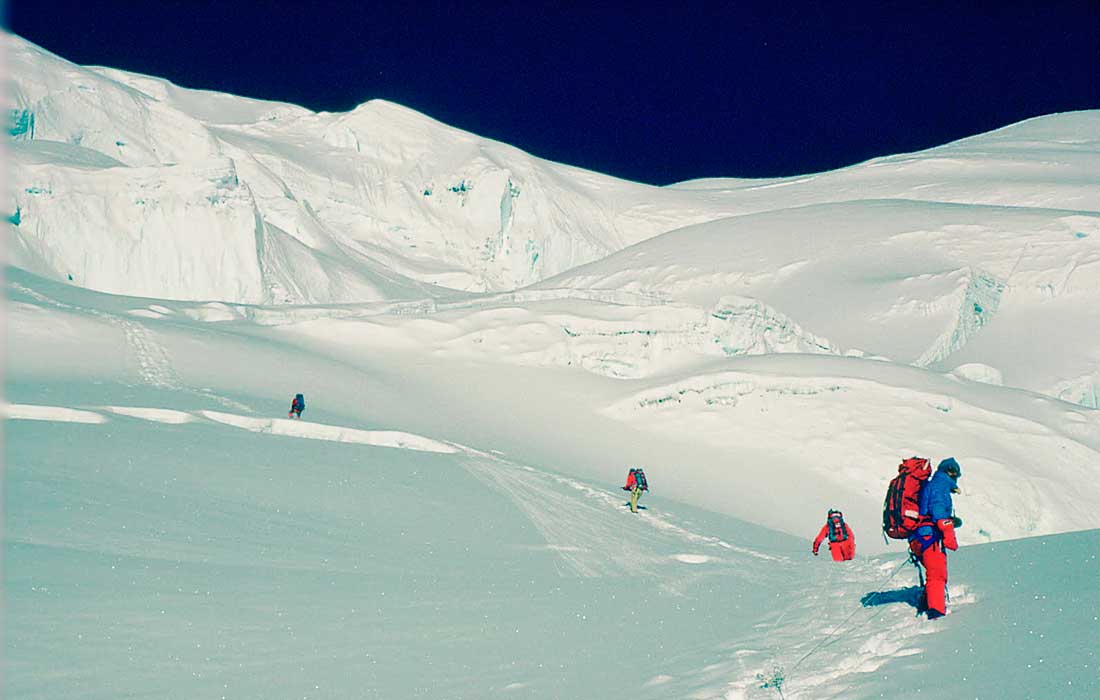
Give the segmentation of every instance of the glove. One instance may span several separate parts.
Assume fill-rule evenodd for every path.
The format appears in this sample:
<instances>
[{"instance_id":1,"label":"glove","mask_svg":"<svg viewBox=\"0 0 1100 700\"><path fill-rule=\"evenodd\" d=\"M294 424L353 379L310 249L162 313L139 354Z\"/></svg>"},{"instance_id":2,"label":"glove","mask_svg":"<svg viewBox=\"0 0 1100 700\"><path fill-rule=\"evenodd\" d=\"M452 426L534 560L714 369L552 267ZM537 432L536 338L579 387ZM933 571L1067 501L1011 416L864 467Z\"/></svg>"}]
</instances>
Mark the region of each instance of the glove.
<instances>
[{"instance_id":1,"label":"glove","mask_svg":"<svg viewBox=\"0 0 1100 700\"><path fill-rule=\"evenodd\" d=\"M816 556L820 555L819 554L818 550L816 549L813 550L813 555Z\"/></svg>"},{"instance_id":2,"label":"glove","mask_svg":"<svg viewBox=\"0 0 1100 700\"><path fill-rule=\"evenodd\" d=\"M958 547L954 526L954 522L952 518L945 518L940 520L936 523L943 535L943 543L944 547L952 551L956 551Z\"/></svg>"},{"instance_id":3,"label":"glove","mask_svg":"<svg viewBox=\"0 0 1100 700\"><path fill-rule=\"evenodd\" d=\"M620 488L625 491L629 491L631 490L629 487L625 486Z\"/></svg>"}]
</instances>

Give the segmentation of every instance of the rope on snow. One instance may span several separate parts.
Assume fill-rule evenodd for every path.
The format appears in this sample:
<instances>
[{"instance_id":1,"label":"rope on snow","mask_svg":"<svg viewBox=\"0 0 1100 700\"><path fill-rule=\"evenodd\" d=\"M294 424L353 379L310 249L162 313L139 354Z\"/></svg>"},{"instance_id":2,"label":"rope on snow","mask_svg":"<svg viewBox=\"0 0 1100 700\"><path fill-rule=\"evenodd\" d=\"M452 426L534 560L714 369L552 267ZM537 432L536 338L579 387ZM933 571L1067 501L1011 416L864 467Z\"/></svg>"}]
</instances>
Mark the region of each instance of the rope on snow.
<instances>
[{"instance_id":1,"label":"rope on snow","mask_svg":"<svg viewBox=\"0 0 1100 700\"><path fill-rule=\"evenodd\" d=\"M854 610L843 620L835 626L831 632L798 660L787 675L788 680L800 666L805 661L819 650L836 639L838 635L849 621L861 610L869 606L865 603ZM906 558L885 578L875 586L881 588L895 577L906 564L914 563L911 558ZM878 610L862 624L868 624L883 611Z\"/></svg>"}]
</instances>

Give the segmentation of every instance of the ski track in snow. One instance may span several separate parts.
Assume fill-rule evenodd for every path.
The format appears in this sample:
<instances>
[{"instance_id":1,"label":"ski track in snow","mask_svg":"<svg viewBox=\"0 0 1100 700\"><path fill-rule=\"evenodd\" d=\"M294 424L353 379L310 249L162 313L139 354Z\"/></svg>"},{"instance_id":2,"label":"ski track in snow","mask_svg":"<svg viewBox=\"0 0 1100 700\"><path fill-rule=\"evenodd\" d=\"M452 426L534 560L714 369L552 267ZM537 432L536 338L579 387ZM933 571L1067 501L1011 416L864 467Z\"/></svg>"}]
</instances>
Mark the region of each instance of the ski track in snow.
<instances>
[{"instance_id":1,"label":"ski track in snow","mask_svg":"<svg viewBox=\"0 0 1100 700\"><path fill-rule=\"evenodd\" d=\"M180 389L184 388L178 375L173 368L168 353L164 347L157 342L149 331L139 323L111 314L97 313L102 317L123 331L129 348L136 359L140 375L144 382L155 387L169 389Z\"/></svg>"},{"instance_id":2,"label":"ski track in snow","mask_svg":"<svg viewBox=\"0 0 1100 700\"><path fill-rule=\"evenodd\" d=\"M596 489L576 480L509 463L491 455L458 445L399 431L374 431L295 420L248 416L205 410L191 412L171 409L124 406L101 406L96 410L40 405L2 404L0 413L5 419L103 424L109 421L104 412L168 425L207 421L253 432L293 438L312 439L439 453L466 453L470 457L462 462L471 475L506 496L523 512L563 563L559 570L563 576L596 577L622 575L658 576L660 567L722 563L722 554L679 553L659 557L640 545L623 530L624 515L665 535L668 540L744 554L761 559L779 561L783 559L727 543L719 538L695 533L670 521L668 517L648 508L643 515L630 514L621 503L623 496ZM661 584L676 594L676 581ZM572 517L562 518L561 513L570 513Z\"/></svg>"},{"instance_id":3,"label":"ski track in snow","mask_svg":"<svg viewBox=\"0 0 1100 700\"><path fill-rule=\"evenodd\" d=\"M173 367L170 356L166 348L157 342L152 332L141 323L113 314L109 314L92 310L93 314L104 318L110 323L120 328L124 333L128 347L136 359L140 375L145 383L158 388L189 391L213 400L231 409L249 411L250 407L234 400L203 389L197 389L186 386Z\"/></svg>"},{"instance_id":4,"label":"ski track in snow","mask_svg":"<svg viewBox=\"0 0 1100 700\"><path fill-rule=\"evenodd\" d=\"M507 497L532 523L561 561L559 573L563 576L595 577L621 575L654 575L657 561L624 533L620 515L616 507L586 499L579 499L573 494L564 491L548 475L505 463L494 458L482 459L474 458L463 461L470 474Z\"/></svg>"},{"instance_id":5,"label":"ski track in snow","mask_svg":"<svg viewBox=\"0 0 1100 700\"><path fill-rule=\"evenodd\" d=\"M646 522L653 527L692 543L707 546L715 546L730 551L769 561L784 561L784 557L777 557L729 543L717 537L696 533L672 522L666 516L651 512L647 509L647 515ZM618 495L595 489L581 482L564 477L552 476L555 480L576 490L580 491L589 497L599 499L614 507L620 503ZM676 557L692 557L697 555L685 554ZM701 563L694 561L686 563Z\"/></svg>"},{"instance_id":6,"label":"ski track in snow","mask_svg":"<svg viewBox=\"0 0 1100 700\"><path fill-rule=\"evenodd\" d=\"M660 588L674 595L706 565L731 564L721 555L733 552L780 566L793 566L791 559L762 553L693 531L672 522L672 516L651 508L636 516L622 506L623 495L594 488L577 480L506 461L492 454L399 431L372 431L286 419L263 418L201 410L193 412L147 407L101 406L96 409L2 403L0 413L6 419L104 424L110 420L102 412L168 424L208 421L257 433L422 451L465 454L461 464L475 478L505 496L528 518L557 558L559 575L566 577L646 576L656 578ZM741 636L727 646L729 657L687 676L707 680L691 697L719 700L761 700L775 697L775 687L762 687L769 679L780 677L785 700L840 700L853 686L855 676L874 672L893 659L922 653L921 638L950 623L950 614L976 600L963 585L950 585L949 618L933 622L918 617L908 600L914 596L915 575L907 563L876 558L833 566L821 582L803 595L791 596L789 604L758 626L755 635ZM667 550L684 543L710 551L656 555L653 545L658 542ZM816 629L781 624L787 617L820 621ZM653 527L654 535L636 538L636 527ZM652 679L655 686L676 680L666 676Z\"/></svg>"},{"instance_id":7,"label":"ski track in snow","mask_svg":"<svg viewBox=\"0 0 1100 700\"><path fill-rule=\"evenodd\" d=\"M661 567L672 565L722 563L724 558L719 554L678 553L667 557L656 556L635 544L636 539L623 525L623 514L659 531L667 540L735 552L761 559L779 561L783 559L731 544L716 537L696 533L672 522L668 516L648 507L643 514L635 515L623 506L622 500L625 496L597 489L576 480L504 461L490 454L469 450L471 457L462 463L474 477L508 497L532 523L546 541L548 549L558 554L563 566L558 571L564 576L594 577L622 575L657 576ZM678 594L676 579L663 576L661 586L670 592ZM568 518L561 517L561 513L570 513Z\"/></svg>"},{"instance_id":8,"label":"ski track in snow","mask_svg":"<svg viewBox=\"0 0 1100 700\"><path fill-rule=\"evenodd\" d=\"M975 597L962 585L949 583L948 617L934 622L917 616L914 607L906 601L919 595L915 573L906 560L900 563L876 559L839 564L825 578L823 584L808 590L808 594L797 596L772 622L761 623L759 637L742 640L735 659L728 663L729 676L737 678L716 693L705 697L726 700L763 700L777 697L775 689L762 687L765 682L780 676L785 700L841 700L857 685L851 677L874 672L893 659L922 653L921 639L949 623L957 608L975 602ZM815 629L779 625L792 612L797 619L818 620L820 624Z\"/></svg>"},{"instance_id":9,"label":"ski track in snow","mask_svg":"<svg viewBox=\"0 0 1100 700\"><path fill-rule=\"evenodd\" d=\"M139 375L144 383L159 388L191 392L215 401L231 409L250 412L251 407L208 390L189 387L182 381L172 364L170 355L166 348L157 341L153 333L141 323L116 314L92 308L76 306L62 302L15 282L9 282L10 288L33 299L39 303L59 309L84 313L104 320L122 331L128 348L135 360ZM162 306L152 305L156 317L163 317L172 311Z\"/></svg>"}]
</instances>

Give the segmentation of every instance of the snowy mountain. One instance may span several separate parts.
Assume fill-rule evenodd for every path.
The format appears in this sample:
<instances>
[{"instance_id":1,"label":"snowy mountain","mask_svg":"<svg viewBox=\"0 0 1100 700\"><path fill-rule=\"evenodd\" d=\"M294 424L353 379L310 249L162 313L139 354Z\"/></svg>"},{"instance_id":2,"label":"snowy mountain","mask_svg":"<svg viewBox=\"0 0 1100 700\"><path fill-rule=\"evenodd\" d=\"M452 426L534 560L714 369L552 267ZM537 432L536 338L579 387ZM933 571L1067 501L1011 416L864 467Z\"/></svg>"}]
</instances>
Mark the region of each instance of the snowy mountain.
<instances>
[{"instance_id":1,"label":"snowy mountain","mask_svg":"<svg viewBox=\"0 0 1100 700\"><path fill-rule=\"evenodd\" d=\"M1096 550L1100 542L1100 311L1100 111L1050 115L927 151L793 179L694 181L657 189L555 164L379 101L341 115L178 87L156 78L73 64L9 36L13 94L5 313L4 696L23 698L209 697L692 698L813 700L897 697L1099 698ZM950 558L949 616L936 622L914 617L916 575L899 544L881 541L881 499L900 459L915 454L961 461L960 551ZM810 543L829 507L842 507L857 536L857 559L843 566L811 557ZM622 477L630 464L645 464L652 489L637 516L623 506ZM281 417L296 391L307 395L302 421Z\"/></svg>"},{"instance_id":2,"label":"snowy mountain","mask_svg":"<svg viewBox=\"0 0 1100 700\"><path fill-rule=\"evenodd\" d=\"M325 303L426 297L434 285L465 290L505 290L538 280L684 223L713 219L733 211L715 204L716 196L661 190L539 160L514 148L453 129L398 105L374 100L346 114L313 113L301 108L179 88L162 80L113 70L75 66L16 37L9 37L14 106L11 118L14 207L19 222L15 263L51 278L103 291L183 299L212 299L248 303ZM72 221L81 221L80 246L63 244L74 236ZM654 212L652 196L663 202Z\"/></svg>"},{"instance_id":3,"label":"snowy mountain","mask_svg":"<svg viewBox=\"0 0 1100 700\"><path fill-rule=\"evenodd\" d=\"M697 181L669 188L645 187L542 161L509 147L457 131L396 105L372 101L347 114L315 114L296 107L179 88L161 80L114 70L77 67L12 36L13 109L13 263L38 274L97 290L154 297L259 304L331 303L445 298L455 290L508 290L537 282L535 289L632 292L698 306L700 314L722 317L727 296L743 321L786 329L785 350L860 352L943 370L954 369L1094 407L1100 394L1100 351L1092 336L1063 332L1066 327L1100 327L1100 216L1100 111L1060 115L1034 120L918 154L883 158L832 173L770 181ZM673 344L723 347L728 355L777 349L735 320L733 332L704 328ZM1032 337L1059 338L1040 353L1018 346Z\"/></svg>"},{"instance_id":4,"label":"snowy mountain","mask_svg":"<svg viewBox=\"0 0 1100 700\"><path fill-rule=\"evenodd\" d=\"M672 301L713 309L731 292L778 310L844 353L884 356L892 360L1032 390L1095 408L1100 394L1100 335L1081 331L1100 328L1100 217L1093 212L897 200L867 200L810 205L695 225L658 237L542 283L549 286L599 290L661 291Z\"/></svg>"}]
</instances>

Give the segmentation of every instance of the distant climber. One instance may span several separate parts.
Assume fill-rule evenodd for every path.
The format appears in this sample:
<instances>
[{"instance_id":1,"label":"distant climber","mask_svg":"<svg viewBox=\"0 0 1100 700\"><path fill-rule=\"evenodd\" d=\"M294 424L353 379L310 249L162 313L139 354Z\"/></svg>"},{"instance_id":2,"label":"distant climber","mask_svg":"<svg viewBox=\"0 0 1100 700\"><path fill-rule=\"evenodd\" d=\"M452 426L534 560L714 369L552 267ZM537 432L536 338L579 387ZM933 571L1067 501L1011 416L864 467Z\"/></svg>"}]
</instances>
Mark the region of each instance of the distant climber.
<instances>
[{"instance_id":1,"label":"distant climber","mask_svg":"<svg viewBox=\"0 0 1100 700\"><path fill-rule=\"evenodd\" d=\"M642 468L631 468L628 473L626 483L621 489L631 492L630 508L633 513L638 513L638 503L643 491L648 491L648 485L646 476Z\"/></svg>"},{"instance_id":2,"label":"distant climber","mask_svg":"<svg viewBox=\"0 0 1100 700\"><path fill-rule=\"evenodd\" d=\"M298 392L292 401L288 414L288 418L292 417L300 419L301 415L305 408L305 403L303 394L299 393Z\"/></svg>"},{"instance_id":3,"label":"distant climber","mask_svg":"<svg viewBox=\"0 0 1100 700\"><path fill-rule=\"evenodd\" d=\"M849 526L845 522L841 511L831 508L828 512L826 521L813 543L813 553L816 557L821 544L828 537L830 551L834 561L847 561L854 558L855 550L855 541L854 534Z\"/></svg>"},{"instance_id":4,"label":"distant climber","mask_svg":"<svg viewBox=\"0 0 1100 700\"><path fill-rule=\"evenodd\" d=\"M930 620L946 615L947 562L946 550L956 551L958 547L955 530L962 522L953 514L952 493L958 493L958 480L961 476L961 467L953 457L941 461L933 477L923 486L920 497L920 507L921 523L909 537L910 552L923 564L926 574L925 589L919 609L925 610Z\"/></svg>"}]
</instances>

